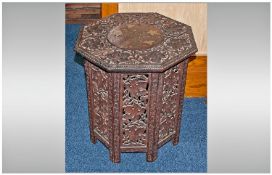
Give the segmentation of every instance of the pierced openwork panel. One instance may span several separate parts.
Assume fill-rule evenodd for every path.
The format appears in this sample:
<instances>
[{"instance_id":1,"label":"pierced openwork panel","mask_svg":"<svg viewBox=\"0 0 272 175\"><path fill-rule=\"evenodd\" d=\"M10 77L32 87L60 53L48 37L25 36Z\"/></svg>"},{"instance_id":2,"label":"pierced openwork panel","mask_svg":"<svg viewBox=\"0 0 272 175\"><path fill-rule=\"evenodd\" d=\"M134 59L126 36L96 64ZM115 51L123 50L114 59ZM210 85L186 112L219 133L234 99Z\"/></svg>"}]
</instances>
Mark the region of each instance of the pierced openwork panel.
<instances>
[{"instance_id":1,"label":"pierced openwork panel","mask_svg":"<svg viewBox=\"0 0 272 175\"><path fill-rule=\"evenodd\" d=\"M148 110L147 108L148 104L149 74L122 74L123 95L122 96L122 107L121 136L122 140L120 145L124 147L130 146L128 147L135 146L146 146L147 142L147 128Z\"/></svg>"},{"instance_id":2,"label":"pierced openwork panel","mask_svg":"<svg viewBox=\"0 0 272 175\"><path fill-rule=\"evenodd\" d=\"M94 130L107 141L109 141L110 132L109 131L111 127L110 120L110 118L112 114L110 98L110 92L111 88L110 86L111 78L111 74L107 73L101 69L93 65L90 66L91 70L91 82L93 94L93 106L92 108L94 116Z\"/></svg>"},{"instance_id":3,"label":"pierced openwork panel","mask_svg":"<svg viewBox=\"0 0 272 175\"><path fill-rule=\"evenodd\" d=\"M162 100L162 107L160 115L160 119L159 138L159 142L164 140L171 136L175 133L175 120L178 116L176 115L179 115L178 109L179 101L179 86L181 86L179 80L180 73L179 70L179 65L176 65L170 69L165 72L164 73L164 78Z\"/></svg>"}]
</instances>

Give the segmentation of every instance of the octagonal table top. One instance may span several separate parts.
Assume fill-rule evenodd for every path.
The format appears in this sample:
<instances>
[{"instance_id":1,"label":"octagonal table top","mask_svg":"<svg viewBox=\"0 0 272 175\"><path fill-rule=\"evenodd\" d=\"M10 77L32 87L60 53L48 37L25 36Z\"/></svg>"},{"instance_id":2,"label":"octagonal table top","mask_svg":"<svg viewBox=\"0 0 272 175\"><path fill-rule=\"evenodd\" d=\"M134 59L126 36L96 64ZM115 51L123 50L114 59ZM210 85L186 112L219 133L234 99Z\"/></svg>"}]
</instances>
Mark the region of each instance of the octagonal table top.
<instances>
[{"instance_id":1,"label":"octagonal table top","mask_svg":"<svg viewBox=\"0 0 272 175\"><path fill-rule=\"evenodd\" d=\"M157 13L119 13L103 18L81 27L75 47L75 51L82 55L84 58L108 72L162 72L177 64L197 52L197 48L192 31L191 27L187 25Z\"/></svg>"}]
</instances>

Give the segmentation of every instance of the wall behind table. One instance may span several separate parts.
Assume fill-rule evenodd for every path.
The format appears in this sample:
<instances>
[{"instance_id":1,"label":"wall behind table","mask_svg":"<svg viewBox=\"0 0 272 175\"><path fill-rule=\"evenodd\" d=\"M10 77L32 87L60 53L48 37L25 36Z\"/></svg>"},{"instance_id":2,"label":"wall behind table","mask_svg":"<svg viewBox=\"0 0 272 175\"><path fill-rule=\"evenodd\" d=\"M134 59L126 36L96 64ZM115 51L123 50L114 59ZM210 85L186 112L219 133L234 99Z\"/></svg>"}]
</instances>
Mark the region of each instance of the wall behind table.
<instances>
[{"instance_id":1,"label":"wall behind table","mask_svg":"<svg viewBox=\"0 0 272 175\"><path fill-rule=\"evenodd\" d=\"M205 3L119 3L119 10L117 10L121 13L128 12L157 12L171 18L189 25L192 26L193 31L197 45L199 50L197 54L195 55L207 55L207 4Z\"/></svg>"}]
</instances>

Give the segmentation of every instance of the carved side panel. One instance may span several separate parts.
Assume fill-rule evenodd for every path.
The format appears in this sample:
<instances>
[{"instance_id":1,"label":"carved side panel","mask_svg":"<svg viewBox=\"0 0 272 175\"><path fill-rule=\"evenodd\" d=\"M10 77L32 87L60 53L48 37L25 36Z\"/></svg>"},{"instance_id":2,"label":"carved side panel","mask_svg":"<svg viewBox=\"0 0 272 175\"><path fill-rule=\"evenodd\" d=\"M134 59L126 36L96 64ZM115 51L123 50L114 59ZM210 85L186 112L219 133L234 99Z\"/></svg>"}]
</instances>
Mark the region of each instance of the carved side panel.
<instances>
[{"instance_id":1,"label":"carved side panel","mask_svg":"<svg viewBox=\"0 0 272 175\"><path fill-rule=\"evenodd\" d=\"M123 94L122 101L123 107L122 105L121 138L121 146L123 147L142 146L146 146L147 142L147 129L148 109L148 104L149 74L123 74L122 76Z\"/></svg>"},{"instance_id":2,"label":"carved side panel","mask_svg":"<svg viewBox=\"0 0 272 175\"><path fill-rule=\"evenodd\" d=\"M164 140L168 138L174 134L175 132L175 120L178 116L176 115L179 115L178 107L179 103L179 86L181 82L179 82L179 71L179 65L177 65L172 68L164 72L164 78L162 98L162 107L160 117L159 139L159 142Z\"/></svg>"},{"instance_id":3,"label":"carved side panel","mask_svg":"<svg viewBox=\"0 0 272 175\"><path fill-rule=\"evenodd\" d=\"M93 65L90 66L92 72L91 75L91 81L93 93L93 104L94 124L94 130L108 142L109 142L110 127L111 127L110 121L110 117L112 114L110 97L111 91L110 93L111 86L110 88L110 83L112 80L111 76L112 74L107 73L99 68Z\"/></svg>"}]
</instances>

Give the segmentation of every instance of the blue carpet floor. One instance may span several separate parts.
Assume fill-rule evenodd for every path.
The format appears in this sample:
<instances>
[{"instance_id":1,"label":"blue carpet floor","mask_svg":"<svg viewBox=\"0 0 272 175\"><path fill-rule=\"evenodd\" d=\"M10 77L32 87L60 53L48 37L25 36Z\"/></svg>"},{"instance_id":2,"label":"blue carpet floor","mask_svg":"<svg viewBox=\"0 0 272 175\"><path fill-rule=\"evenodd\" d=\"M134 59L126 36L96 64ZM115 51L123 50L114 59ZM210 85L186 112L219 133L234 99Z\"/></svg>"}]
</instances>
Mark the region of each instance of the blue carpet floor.
<instances>
[{"instance_id":1,"label":"blue carpet floor","mask_svg":"<svg viewBox=\"0 0 272 175\"><path fill-rule=\"evenodd\" d=\"M159 149L158 155L158 159L152 163L146 162L146 157L145 153L121 153L121 164L113 164L109 159L109 151L102 143L98 142L95 144L90 143L89 128L89 123L87 105L87 98L84 71L82 64L82 59L80 56L76 55L73 49L80 26L78 25L66 25L66 142L65 149L66 159L65 157L66 172L207 172L207 107L205 103L206 98L186 98L183 111L183 117L181 129L180 142L177 146L173 146L171 142L168 143Z\"/></svg>"}]
</instances>

